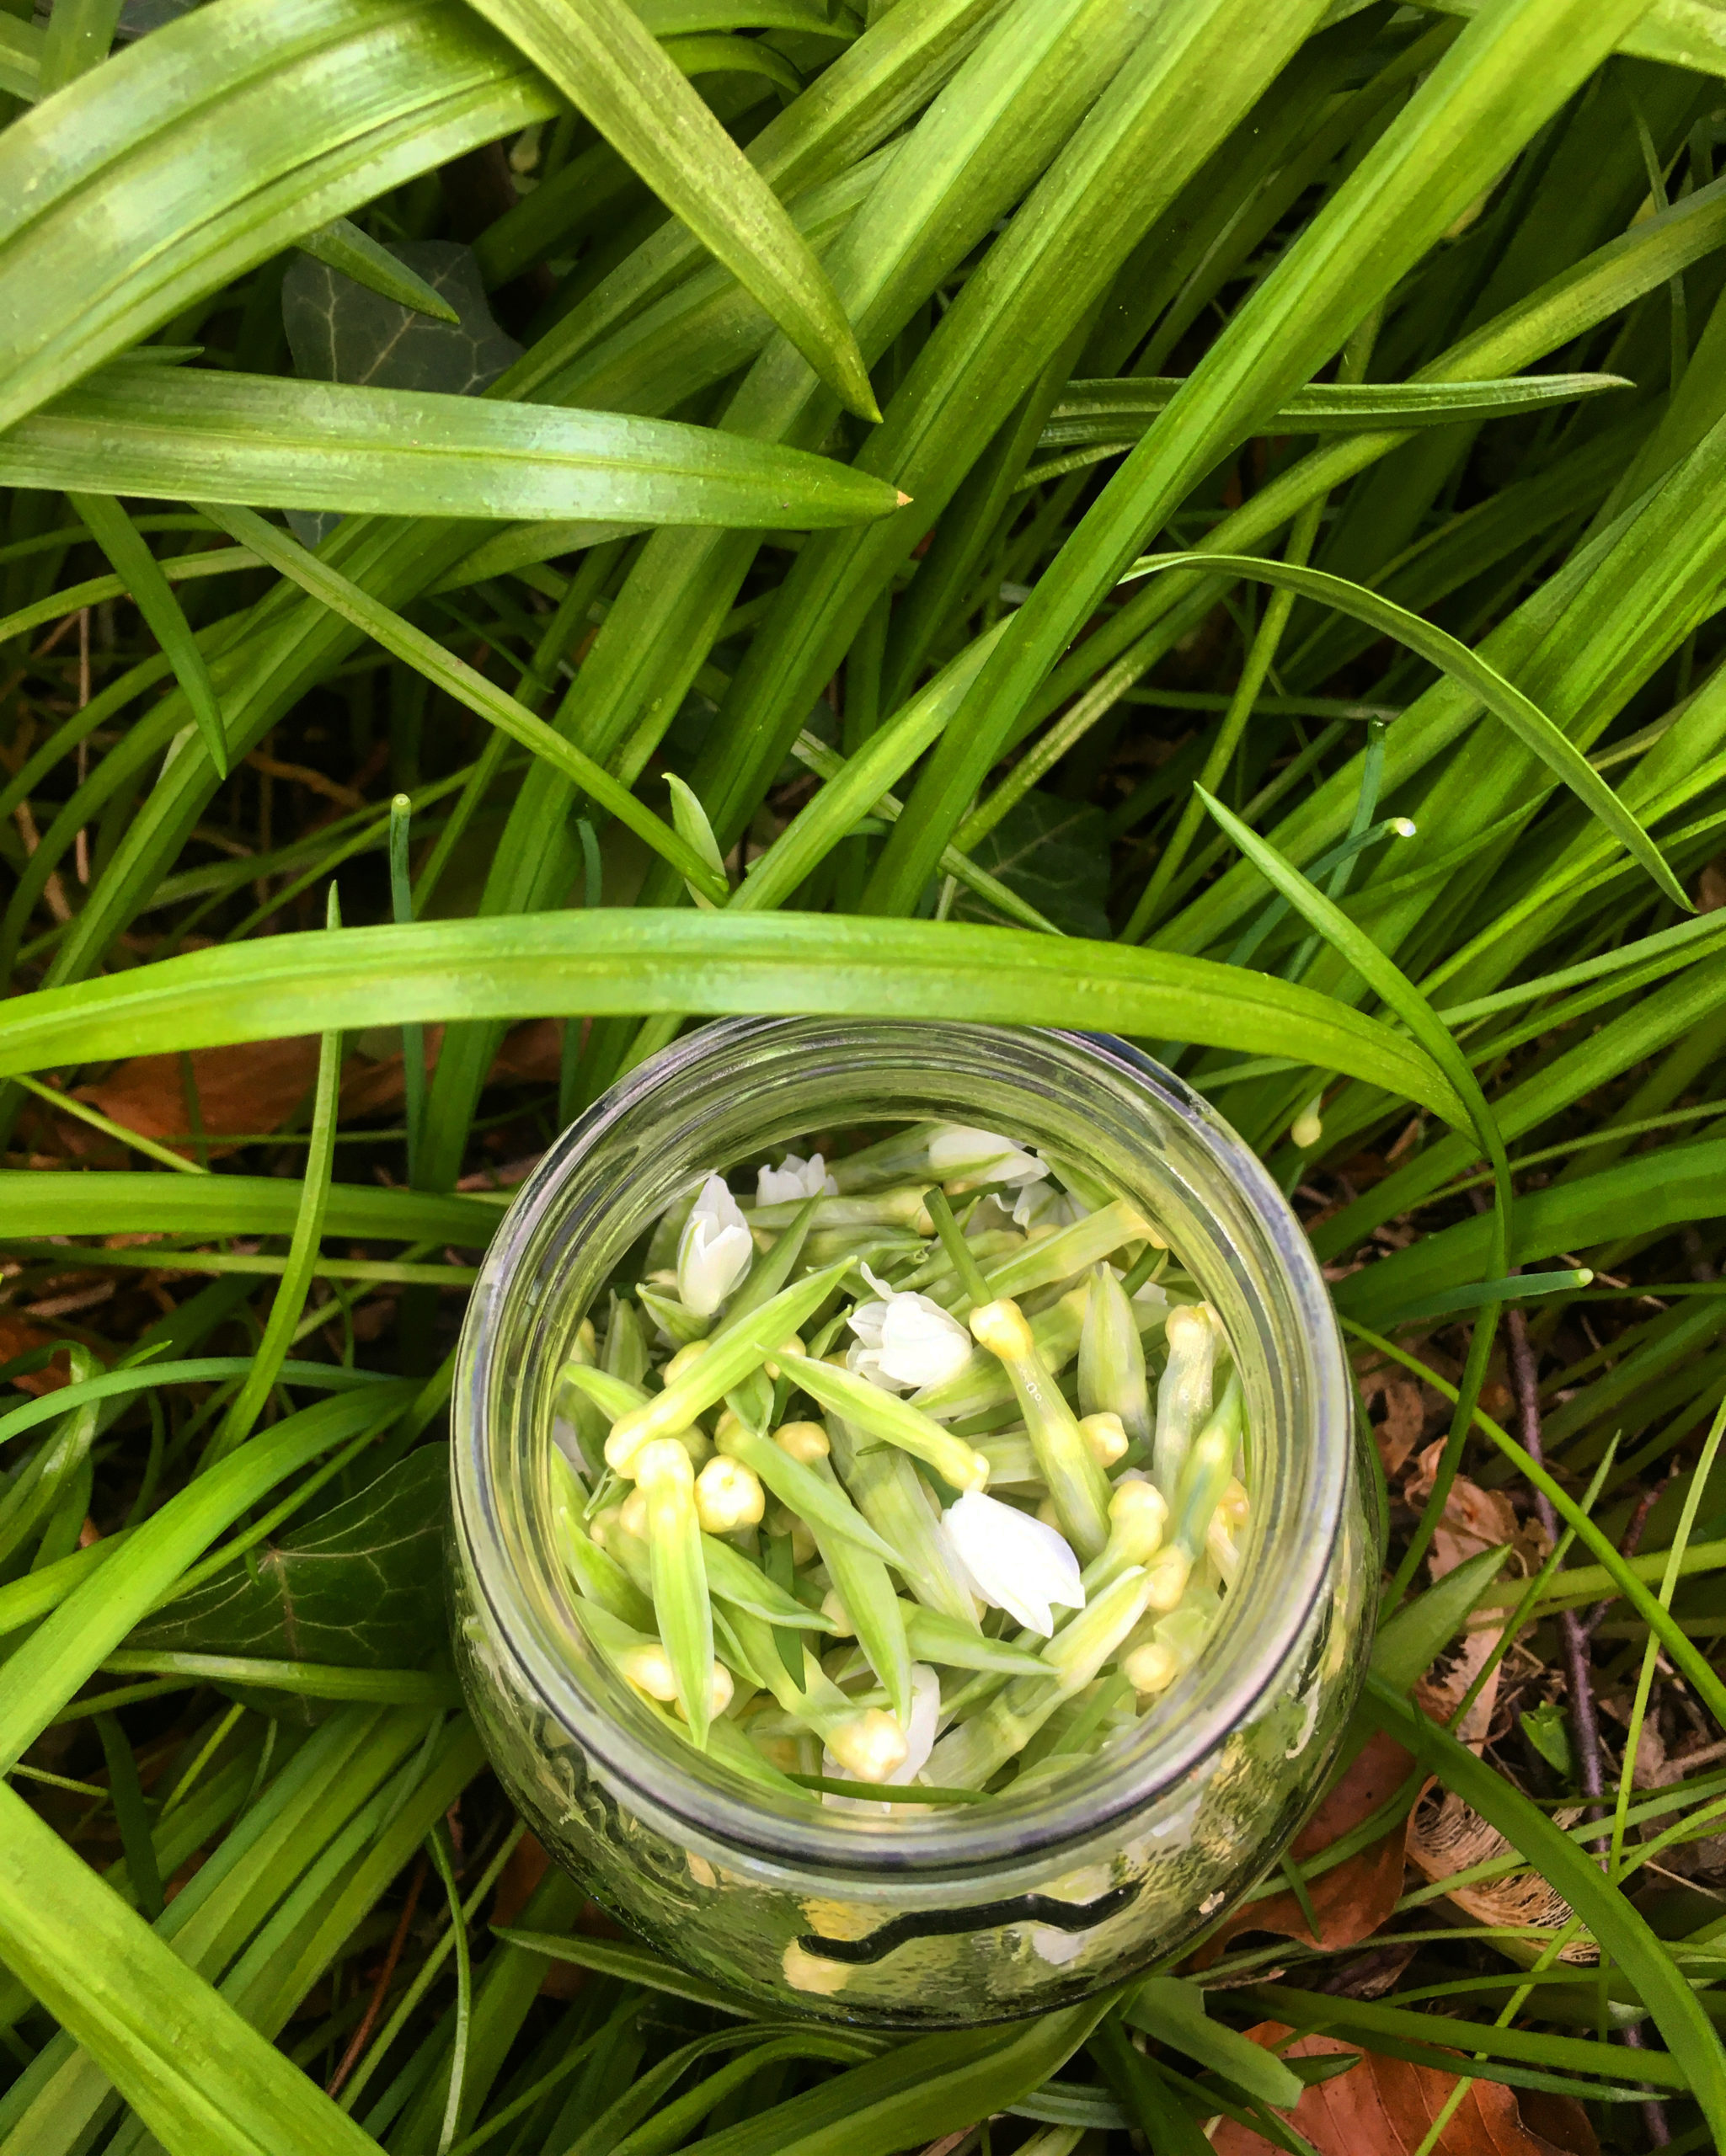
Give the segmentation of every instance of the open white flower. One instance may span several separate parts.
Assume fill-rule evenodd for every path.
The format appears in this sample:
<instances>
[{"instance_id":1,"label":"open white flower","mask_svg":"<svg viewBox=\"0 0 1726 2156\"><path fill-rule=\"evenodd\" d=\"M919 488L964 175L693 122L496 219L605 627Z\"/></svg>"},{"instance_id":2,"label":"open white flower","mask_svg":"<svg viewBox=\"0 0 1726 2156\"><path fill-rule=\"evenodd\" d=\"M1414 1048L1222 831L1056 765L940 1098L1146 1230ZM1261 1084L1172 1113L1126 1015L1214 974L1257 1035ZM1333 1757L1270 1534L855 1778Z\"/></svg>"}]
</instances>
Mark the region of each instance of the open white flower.
<instances>
[{"instance_id":1,"label":"open white flower","mask_svg":"<svg viewBox=\"0 0 1726 2156\"><path fill-rule=\"evenodd\" d=\"M1085 1209L1069 1193L1040 1174L1037 1179L1020 1183L1011 1215L1014 1225L1032 1235L1046 1234L1071 1225L1085 1217Z\"/></svg>"},{"instance_id":2,"label":"open white flower","mask_svg":"<svg viewBox=\"0 0 1726 2156\"><path fill-rule=\"evenodd\" d=\"M838 1185L826 1171L823 1155L817 1151L806 1161L794 1153L788 1153L778 1169L762 1164L757 1171L756 1204L761 1206L785 1203L794 1203L812 1197L837 1194Z\"/></svg>"},{"instance_id":3,"label":"open white flower","mask_svg":"<svg viewBox=\"0 0 1726 2156\"><path fill-rule=\"evenodd\" d=\"M1077 1557L1059 1530L981 1492L970 1491L943 1512L938 1527L947 1554L976 1593L991 1606L1003 1609L1021 1625L1049 1638L1054 1632L1051 1604L1082 1609L1086 1598Z\"/></svg>"},{"instance_id":4,"label":"open white flower","mask_svg":"<svg viewBox=\"0 0 1726 2156\"><path fill-rule=\"evenodd\" d=\"M743 1215L722 1176L710 1174L699 1193L680 1241L676 1270L679 1297L686 1309L697 1316L710 1316L748 1271L753 1254L752 1239Z\"/></svg>"},{"instance_id":5,"label":"open white flower","mask_svg":"<svg viewBox=\"0 0 1726 2156\"><path fill-rule=\"evenodd\" d=\"M1000 1182L1023 1184L1041 1178L1045 1172L1042 1162L1002 1135L976 1127L943 1123L933 1128L927 1139L927 1155L932 1172L943 1182L959 1177L971 1182Z\"/></svg>"},{"instance_id":6,"label":"open white flower","mask_svg":"<svg viewBox=\"0 0 1726 2156\"><path fill-rule=\"evenodd\" d=\"M847 1321L857 1341L847 1354L847 1368L885 1390L898 1391L943 1383L970 1360L973 1345L968 1329L928 1297L916 1293L895 1291L864 1266L863 1272L879 1299L858 1305Z\"/></svg>"}]
</instances>

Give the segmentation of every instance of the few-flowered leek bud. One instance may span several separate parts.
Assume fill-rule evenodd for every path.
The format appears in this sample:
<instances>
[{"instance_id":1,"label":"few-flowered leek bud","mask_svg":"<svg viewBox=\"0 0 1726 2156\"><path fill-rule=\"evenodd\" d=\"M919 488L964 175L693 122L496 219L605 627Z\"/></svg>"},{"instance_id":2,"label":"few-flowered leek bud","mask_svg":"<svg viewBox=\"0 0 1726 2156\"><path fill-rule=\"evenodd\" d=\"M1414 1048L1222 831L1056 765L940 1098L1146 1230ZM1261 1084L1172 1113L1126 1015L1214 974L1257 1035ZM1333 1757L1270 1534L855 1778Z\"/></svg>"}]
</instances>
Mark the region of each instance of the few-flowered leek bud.
<instances>
[{"instance_id":1,"label":"few-flowered leek bud","mask_svg":"<svg viewBox=\"0 0 1726 2156\"><path fill-rule=\"evenodd\" d=\"M1243 1405L1239 1374L1232 1377L1216 1410L1189 1448L1171 1508L1173 1540L1194 1561L1202 1549L1210 1522L1231 1482L1232 1465L1242 1431Z\"/></svg>"},{"instance_id":2,"label":"few-flowered leek bud","mask_svg":"<svg viewBox=\"0 0 1726 2156\"><path fill-rule=\"evenodd\" d=\"M883 1390L851 1372L812 1358L794 1356L786 1359L787 1373L820 1405L871 1436L922 1459L956 1490L981 1488L987 1480L989 1463L963 1438L957 1438L911 1404Z\"/></svg>"},{"instance_id":3,"label":"few-flowered leek bud","mask_svg":"<svg viewBox=\"0 0 1726 2156\"><path fill-rule=\"evenodd\" d=\"M676 1681L676 1695L697 1745L704 1746L712 1710L710 1703L713 1648L712 1615L694 1495L694 1477L687 1451L675 1438L652 1439L640 1449L635 1461L639 1496L644 1505L653 1597L660 1632Z\"/></svg>"},{"instance_id":4,"label":"few-flowered leek bud","mask_svg":"<svg viewBox=\"0 0 1726 2156\"><path fill-rule=\"evenodd\" d=\"M1101 1412L1080 1417L1078 1427L1093 1459L1104 1470L1114 1465L1124 1458L1130 1447L1119 1416L1111 1412Z\"/></svg>"},{"instance_id":5,"label":"few-flowered leek bud","mask_svg":"<svg viewBox=\"0 0 1726 2156\"><path fill-rule=\"evenodd\" d=\"M1167 1689L1180 1673L1180 1665L1174 1653L1167 1646L1153 1639L1132 1650L1121 1659L1121 1670L1141 1696L1153 1695Z\"/></svg>"},{"instance_id":6,"label":"few-flowered leek bud","mask_svg":"<svg viewBox=\"0 0 1726 2156\"><path fill-rule=\"evenodd\" d=\"M1106 1412L1117 1415L1130 1444L1147 1447L1153 1429L1143 1345L1136 1314L1119 1280L1106 1265L1094 1270L1080 1338L1078 1364L1079 1403L1084 1415Z\"/></svg>"},{"instance_id":7,"label":"few-flowered leek bud","mask_svg":"<svg viewBox=\"0 0 1726 2156\"><path fill-rule=\"evenodd\" d=\"M776 1384L783 1374L779 1359L780 1356L803 1353L804 1343L799 1335L792 1333L777 1345L772 1353L762 1364L765 1375Z\"/></svg>"},{"instance_id":8,"label":"few-flowered leek bud","mask_svg":"<svg viewBox=\"0 0 1726 2156\"><path fill-rule=\"evenodd\" d=\"M1233 1587L1238 1577L1241 1560L1240 1550L1230 1532L1230 1524L1223 1507L1219 1505L1212 1517L1205 1534L1205 1550L1218 1577L1226 1587Z\"/></svg>"},{"instance_id":9,"label":"few-flowered leek bud","mask_svg":"<svg viewBox=\"0 0 1726 2156\"><path fill-rule=\"evenodd\" d=\"M753 1243L746 1221L722 1175L710 1174L699 1192L679 1241L676 1268L680 1300L697 1317L711 1316L748 1271L753 1255Z\"/></svg>"},{"instance_id":10,"label":"few-flowered leek bud","mask_svg":"<svg viewBox=\"0 0 1726 2156\"><path fill-rule=\"evenodd\" d=\"M835 1636L843 1639L855 1637L855 1628L843 1602L836 1590L828 1590L820 1604L821 1613L833 1621Z\"/></svg>"},{"instance_id":11,"label":"few-flowered leek bud","mask_svg":"<svg viewBox=\"0 0 1726 2156\"><path fill-rule=\"evenodd\" d=\"M668 1387L696 1365L708 1352L710 1343L705 1337L687 1342L671 1357L665 1364L663 1374L665 1386Z\"/></svg>"},{"instance_id":12,"label":"few-flowered leek bud","mask_svg":"<svg viewBox=\"0 0 1726 2156\"><path fill-rule=\"evenodd\" d=\"M991 1606L1007 1610L1021 1625L1049 1638L1055 1630L1051 1607L1082 1608L1086 1599L1078 1564L1071 1549L1055 1529L980 1492L964 1494L943 1514L938 1530L951 1561L978 1596Z\"/></svg>"},{"instance_id":13,"label":"few-flowered leek bud","mask_svg":"<svg viewBox=\"0 0 1726 2156\"><path fill-rule=\"evenodd\" d=\"M1177 1307L1169 1311L1165 1331L1169 1358L1158 1386L1152 1472L1166 1495L1173 1495L1178 1483L1194 1430L1209 1410L1216 1334L1207 1305Z\"/></svg>"},{"instance_id":14,"label":"few-flowered leek bud","mask_svg":"<svg viewBox=\"0 0 1726 2156\"><path fill-rule=\"evenodd\" d=\"M970 1328L981 1346L1000 1360L1019 1402L1030 1444L1067 1540L1087 1561L1100 1555L1107 1542L1109 1485L1037 1346L1029 1324L1012 1298L1002 1298L971 1310Z\"/></svg>"},{"instance_id":15,"label":"few-flowered leek bud","mask_svg":"<svg viewBox=\"0 0 1726 2156\"><path fill-rule=\"evenodd\" d=\"M773 1442L790 1458L806 1466L829 1458L831 1445L826 1433L817 1422L800 1422L783 1425L773 1435Z\"/></svg>"},{"instance_id":16,"label":"few-flowered leek bud","mask_svg":"<svg viewBox=\"0 0 1726 2156\"><path fill-rule=\"evenodd\" d=\"M826 1747L847 1775L863 1782L884 1782L907 1761L910 1751L909 1741L895 1716L881 1709L872 1708L861 1710L834 1726L826 1735Z\"/></svg>"},{"instance_id":17,"label":"few-flowered leek bud","mask_svg":"<svg viewBox=\"0 0 1726 2156\"><path fill-rule=\"evenodd\" d=\"M696 1479L693 1493L701 1528L708 1534L723 1535L759 1523L763 1516L765 1499L761 1482L750 1468L735 1459L717 1455L707 1462Z\"/></svg>"},{"instance_id":18,"label":"few-flowered leek bud","mask_svg":"<svg viewBox=\"0 0 1726 2156\"><path fill-rule=\"evenodd\" d=\"M848 1261L794 1282L719 1337L679 1352L691 1358L660 1392L614 1422L606 1448L607 1463L619 1474L630 1474L635 1454L646 1441L684 1429L760 1365L789 1330L816 1310L849 1269Z\"/></svg>"},{"instance_id":19,"label":"few-flowered leek bud","mask_svg":"<svg viewBox=\"0 0 1726 2156\"><path fill-rule=\"evenodd\" d=\"M801 1518L792 1516L790 1522L790 1543L794 1565L801 1567L813 1563L819 1554L819 1545L814 1534Z\"/></svg>"},{"instance_id":20,"label":"few-flowered leek bud","mask_svg":"<svg viewBox=\"0 0 1726 2156\"><path fill-rule=\"evenodd\" d=\"M644 1540L648 1537L646 1493L638 1486L626 1498L617 1512L616 1524L624 1532Z\"/></svg>"},{"instance_id":21,"label":"few-flowered leek bud","mask_svg":"<svg viewBox=\"0 0 1726 2156\"><path fill-rule=\"evenodd\" d=\"M764 1164L757 1171L756 1207L795 1203L813 1197L837 1194L837 1185L827 1172L822 1155L818 1151L805 1160L789 1151L778 1169Z\"/></svg>"},{"instance_id":22,"label":"few-flowered leek bud","mask_svg":"<svg viewBox=\"0 0 1726 2156\"><path fill-rule=\"evenodd\" d=\"M857 1341L845 1358L846 1368L882 1389L900 1391L940 1384L956 1374L970 1358L972 1340L965 1327L933 1300L920 1294L896 1292L863 1266L863 1270L879 1299L858 1304L847 1321Z\"/></svg>"}]
</instances>

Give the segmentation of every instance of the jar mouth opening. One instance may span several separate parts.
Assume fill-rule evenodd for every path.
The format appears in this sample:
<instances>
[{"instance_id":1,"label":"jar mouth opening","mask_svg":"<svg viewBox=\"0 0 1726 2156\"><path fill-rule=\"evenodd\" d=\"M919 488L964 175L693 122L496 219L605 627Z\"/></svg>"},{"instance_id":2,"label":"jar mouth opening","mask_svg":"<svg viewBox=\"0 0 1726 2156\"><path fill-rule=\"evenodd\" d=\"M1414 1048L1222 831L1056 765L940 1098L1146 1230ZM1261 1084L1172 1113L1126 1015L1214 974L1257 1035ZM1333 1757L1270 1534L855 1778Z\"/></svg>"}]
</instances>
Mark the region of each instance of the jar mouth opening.
<instances>
[{"instance_id":1,"label":"jar mouth opening","mask_svg":"<svg viewBox=\"0 0 1726 2156\"><path fill-rule=\"evenodd\" d=\"M1350 1484L1352 1396L1340 1333L1317 1261L1292 1212L1256 1158L1198 1094L1136 1049L1111 1037L981 1025L780 1019L724 1021L690 1034L629 1074L563 1134L516 1198L482 1265L458 1350L451 1445L456 1519L480 1616L546 1716L628 1806L679 1838L833 1876L899 1870L954 1875L1093 1838L1100 1828L1169 1792L1215 1756L1285 1668L1326 1583ZM964 1808L895 1806L892 1819L781 1800L751 1786L665 1732L586 1646L572 1582L556 1555L549 1469L552 1388L575 1328L627 1252L700 1170L729 1167L818 1129L934 1117L985 1125L1077 1161L1148 1209L1235 1341L1247 1385L1254 1513L1251 1545L1205 1656L1121 1741L1064 1775Z\"/></svg>"}]
</instances>

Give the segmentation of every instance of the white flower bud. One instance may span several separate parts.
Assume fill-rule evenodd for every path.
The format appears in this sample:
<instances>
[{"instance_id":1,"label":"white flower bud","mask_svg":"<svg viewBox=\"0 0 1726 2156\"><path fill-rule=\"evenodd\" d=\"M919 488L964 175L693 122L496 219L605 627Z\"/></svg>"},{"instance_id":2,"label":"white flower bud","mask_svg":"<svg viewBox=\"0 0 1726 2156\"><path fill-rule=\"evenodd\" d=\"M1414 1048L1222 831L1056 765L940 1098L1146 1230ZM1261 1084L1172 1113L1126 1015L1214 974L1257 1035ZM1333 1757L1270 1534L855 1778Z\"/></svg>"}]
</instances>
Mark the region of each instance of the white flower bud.
<instances>
[{"instance_id":1,"label":"white flower bud","mask_svg":"<svg viewBox=\"0 0 1726 2156\"><path fill-rule=\"evenodd\" d=\"M972 1126L941 1124L933 1127L927 1138L927 1154L932 1174L939 1182L1028 1183L1044 1177L1043 1162L1002 1135Z\"/></svg>"},{"instance_id":2,"label":"white flower bud","mask_svg":"<svg viewBox=\"0 0 1726 2156\"><path fill-rule=\"evenodd\" d=\"M1085 1209L1069 1193L1046 1177L1021 1183L1012 1211L1013 1222L1033 1238L1040 1238L1085 1218Z\"/></svg>"},{"instance_id":3,"label":"white flower bud","mask_svg":"<svg viewBox=\"0 0 1726 2156\"><path fill-rule=\"evenodd\" d=\"M761 1520L765 1502L763 1488L754 1471L740 1461L719 1455L707 1462L696 1479L694 1495L701 1529L709 1534L722 1535Z\"/></svg>"},{"instance_id":4,"label":"white flower bud","mask_svg":"<svg viewBox=\"0 0 1726 2156\"><path fill-rule=\"evenodd\" d=\"M788 1153L778 1170L763 1164L758 1170L756 1202L758 1206L798 1202L811 1197L837 1194L837 1184L826 1171L822 1155L817 1152L805 1161L794 1153Z\"/></svg>"},{"instance_id":5,"label":"white flower bud","mask_svg":"<svg viewBox=\"0 0 1726 2156\"><path fill-rule=\"evenodd\" d=\"M677 1292L685 1307L697 1316L711 1316L749 1270L754 1249L748 1226L723 1177L710 1174L698 1194L680 1240L677 1260Z\"/></svg>"},{"instance_id":6,"label":"white flower bud","mask_svg":"<svg viewBox=\"0 0 1726 2156\"><path fill-rule=\"evenodd\" d=\"M965 1583L991 1606L1003 1609L1021 1625L1047 1637L1054 1633L1051 1604L1081 1609L1086 1602L1077 1559L1057 1529L1006 1503L975 1491L965 1493L943 1513L938 1529L947 1553Z\"/></svg>"}]
</instances>

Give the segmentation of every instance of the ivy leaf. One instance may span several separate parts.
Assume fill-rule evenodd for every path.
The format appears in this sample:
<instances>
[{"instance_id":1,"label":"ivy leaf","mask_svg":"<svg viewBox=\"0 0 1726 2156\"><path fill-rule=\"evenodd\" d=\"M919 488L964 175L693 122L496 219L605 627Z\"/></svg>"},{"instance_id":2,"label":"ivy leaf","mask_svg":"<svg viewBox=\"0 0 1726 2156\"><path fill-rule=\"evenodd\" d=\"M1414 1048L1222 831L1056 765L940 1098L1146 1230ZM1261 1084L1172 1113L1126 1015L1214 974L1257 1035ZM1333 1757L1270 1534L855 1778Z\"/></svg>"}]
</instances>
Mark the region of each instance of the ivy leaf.
<instances>
[{"instance_id":1,"label":"ivy leaf","mask_svg":"<svg viewBox=\"0 0 1726 2156\"><path fill-rule=\"evenodd\" d=\"M1111 933L1105 907L1109 877L1109 843L1106 816L1100 808L1033 789L979 842L970 857L1068 935L1107 940ZM962 891L952 910L954 917L999 924L1007 918L972 893Z\"/></svg>"},{"instance_id":2,"label":"ivy leaf","mask_svg":"<svg viewBox=\"0 0 1726 2156\"><path fill-rule=\"evenodd\" d=\"M296 372L302 378L401 389L474 395L489 387L521 354L522 348L500 329L491 311L472 248L441 240L397 243L385 250L446 301L459 318L447 324L385 296L303 252L297 253L283 279L283 322ZM290 510L287 520L302 543L314 549L335 526L336 514Z\"/></svg>"},{"instance_id":3,"label":"ivy leaf","mask_svg":"<svg viewBox=\"0 0 1726 2156\"><path fill-rule=\"evenodd\" d=\"M128 1648L181 1652L213 1652L351 1667L416 1667L444 1631L441 1543L447 1516L447 1454L441 1445L418 1449L352 1497L298 1527L281 1542L268 1542L151 1617L128 1637Z\"/></svg>"}]
</instances>

